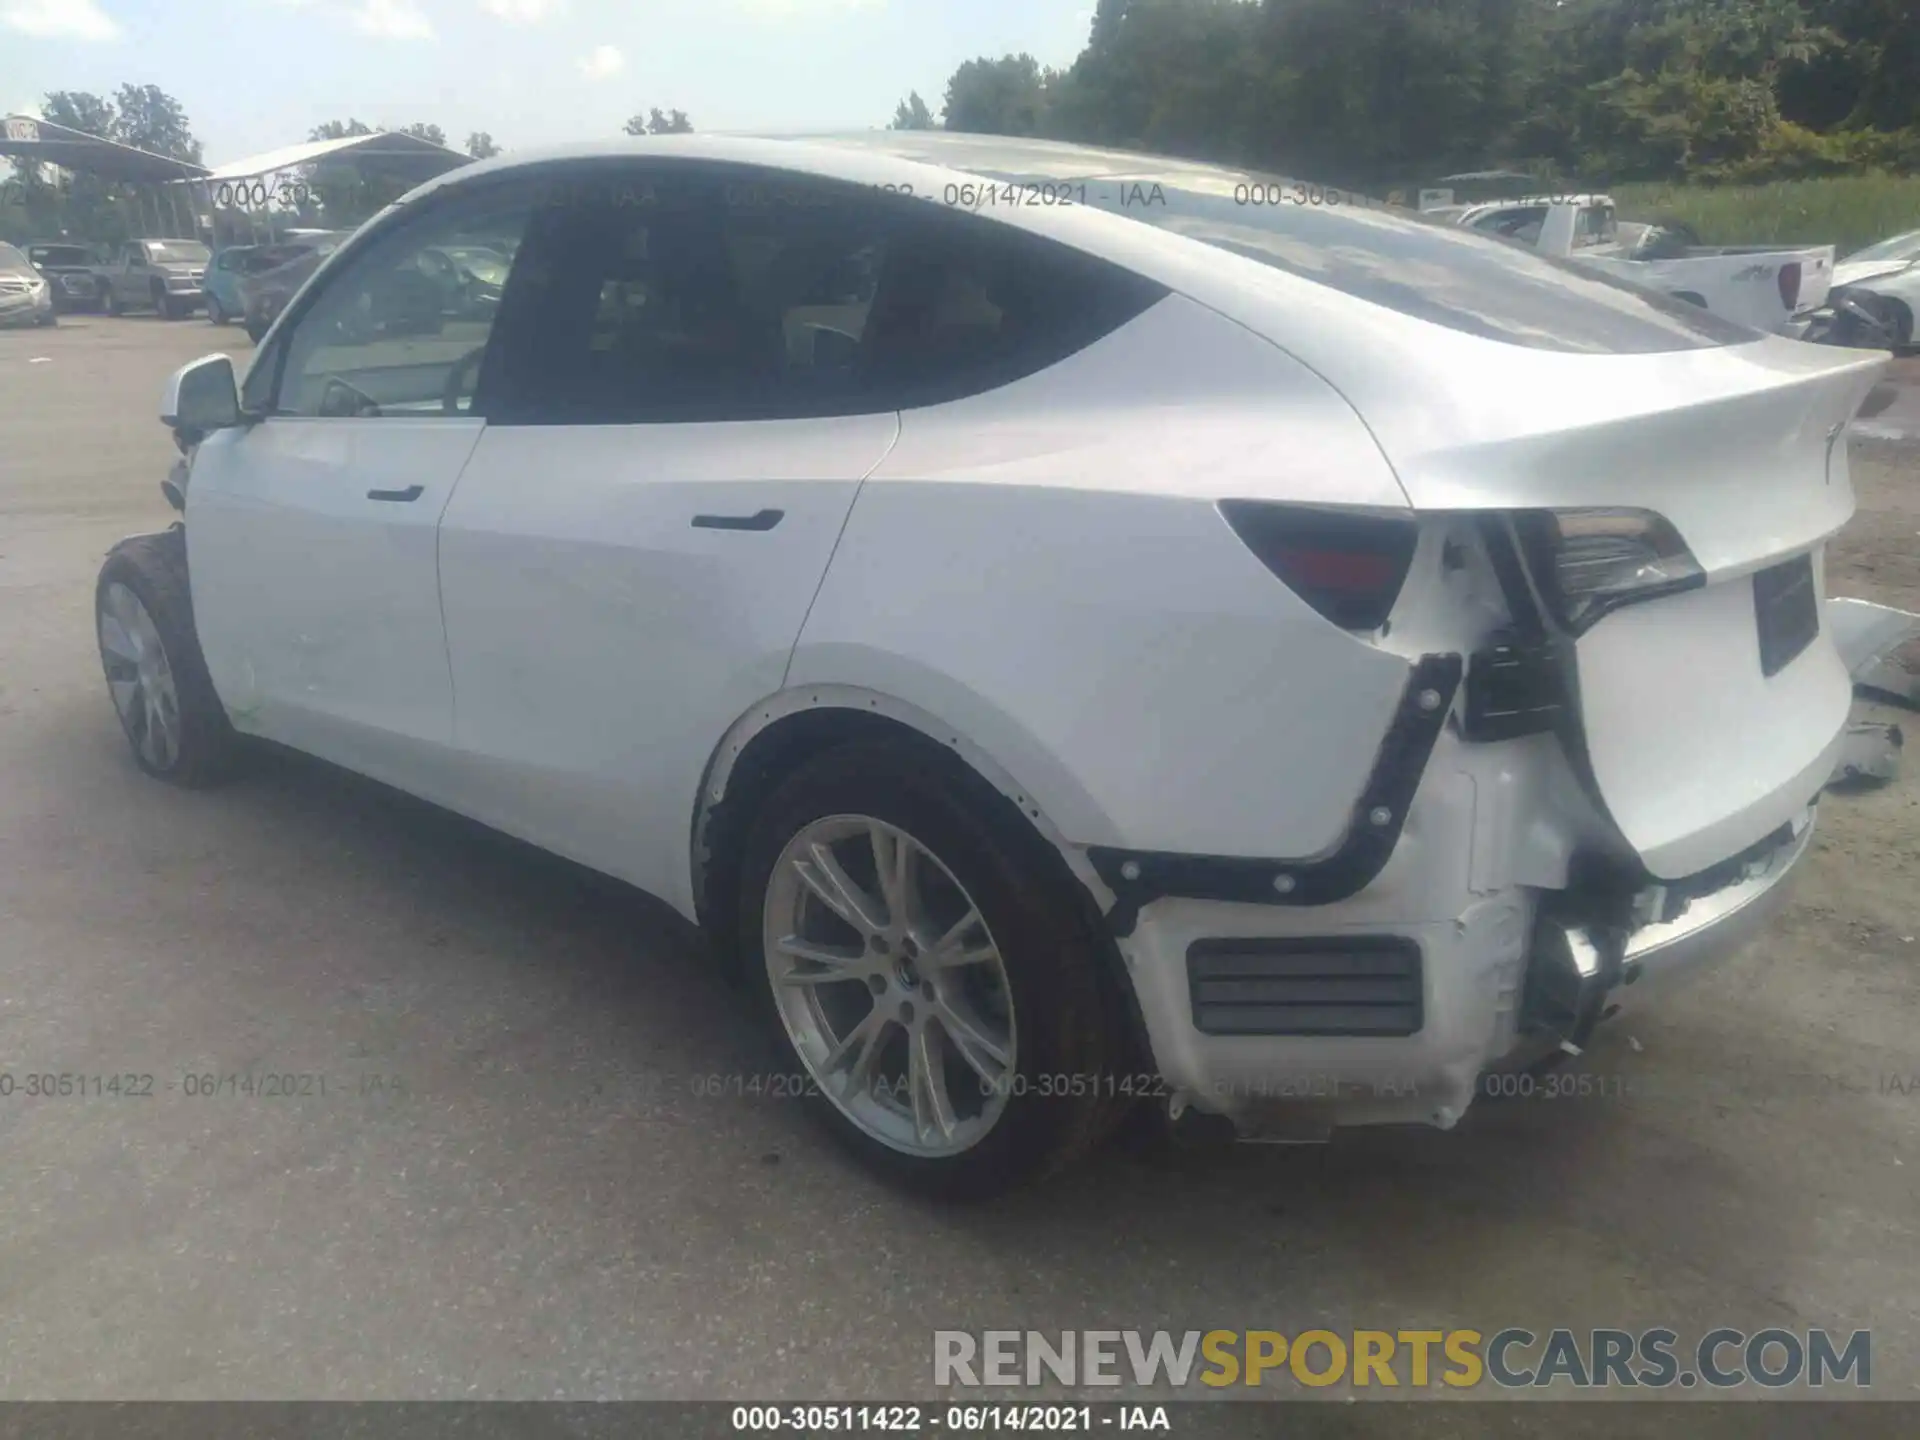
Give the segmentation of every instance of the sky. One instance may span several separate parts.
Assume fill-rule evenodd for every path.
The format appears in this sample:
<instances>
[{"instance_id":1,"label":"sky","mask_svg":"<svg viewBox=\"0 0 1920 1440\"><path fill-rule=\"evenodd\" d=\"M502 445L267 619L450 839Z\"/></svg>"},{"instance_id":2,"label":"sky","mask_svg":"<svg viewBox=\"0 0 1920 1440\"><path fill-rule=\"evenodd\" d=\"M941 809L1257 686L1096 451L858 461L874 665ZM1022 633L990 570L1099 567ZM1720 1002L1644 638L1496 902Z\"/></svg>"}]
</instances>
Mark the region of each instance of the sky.
<instances>
[{"instance_id":1,"label":"sky","mask_svg":"<svg viewBox=\"0 0 1920 1440\"><path fill-rule=\"evenodd\" d=\"M356 117L378 128L437 122L456 146L480 129L508 150L617 134L628 116L655 107L684 110L701 131L775 131L883 127L907 92L917 88L937 116L947 77L966 58L1028 51L1044 64L1067 65L1084 47L1094 0L0 0L0 111L32 114L47 90L83 90L109 95L123 83L156 84L181 101L212 165L304 140L325 119Z\"/></svg>"}]
</instances>

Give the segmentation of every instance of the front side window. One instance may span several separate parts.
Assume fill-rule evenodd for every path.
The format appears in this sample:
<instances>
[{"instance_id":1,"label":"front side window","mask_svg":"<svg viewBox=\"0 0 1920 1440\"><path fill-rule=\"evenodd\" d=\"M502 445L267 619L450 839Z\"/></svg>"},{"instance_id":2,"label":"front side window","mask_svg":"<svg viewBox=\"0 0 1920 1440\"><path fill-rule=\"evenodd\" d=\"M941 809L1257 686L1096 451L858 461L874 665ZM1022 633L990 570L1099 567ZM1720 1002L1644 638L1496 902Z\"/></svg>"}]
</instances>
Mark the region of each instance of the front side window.
<instances>
[{"instance_id":1,"label":"front side window","mask_svg":"<svg viewBox=\"0 0 1920 1440\"><path fill-rule=\"evenodd\" d=\"M544 207L528 231L486 394L490 417L524 423L611 423L731 420L880 412L969 394L1032 373L1135 315L1165 292L1124 272L994 222L814 178L725 167L602 170L591 180L555 183L556 203Z\"/></svg>"},{"instance_id":2,"label":"front side window","mask_svg":"<svg viewBox=\"0 0 1920 1440\"><path fill-rule=\"evenodd\" d=\"M499 243L517 241L530 216L531 203L522 192L460 198L439 206L382 235L325 280L323 289L299 316L288 337L273 413L328 418L465 414L471 409L480 363L493 330L507 276L507 265L453 264L453 254L497 251ZM316 268L321 255L303 246L305 257Z\"/></svg>"}]
</instances>

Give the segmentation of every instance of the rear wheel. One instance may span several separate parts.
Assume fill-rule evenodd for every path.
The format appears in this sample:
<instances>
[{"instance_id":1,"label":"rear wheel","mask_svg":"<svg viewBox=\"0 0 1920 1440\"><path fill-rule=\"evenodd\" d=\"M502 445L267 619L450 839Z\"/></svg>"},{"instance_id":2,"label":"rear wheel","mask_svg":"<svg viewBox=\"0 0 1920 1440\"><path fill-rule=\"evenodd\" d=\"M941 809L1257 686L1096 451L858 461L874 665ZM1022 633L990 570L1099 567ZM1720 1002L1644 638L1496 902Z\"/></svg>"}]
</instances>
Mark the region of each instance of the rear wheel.
<instances>
[{"instance_id":1,"label":"rear wheel","mask_svg":"<svg viewBox=\"0 0 1920 1440\"><path fill-rule=\"evenodd\" d=\"M881 1175L922 1193L955 1198L979 1197L1061 1167L1101 1135L1120 1047L1099 973L1103 960L1072 896L1058 892L991 812L998 794L960 781L943 757L897 741L844 745L806 764L768 799L747 840L738 924L756 989L779 1043L796 1066L791 1084L838 1139Z\"/></svg>"},{"instance_id":2,"label":"rear wheel","mask_svg":"<svg viewBox=\"0 0 1920 1440\"><path fill-rule=\"evenodd\" d=\"M103 566L96 589L96 631L110 695L137 764L150 775L192 788L212 783L229 773L239 744L209 679L193 623L183 533L177 529L162 534L136 537L116 546Z\"/></svg>"},{"instance_id":3,"label":"rear wheel","mask_svg":"<svg viewBox=\"0 0 1920 1440\"><path fill-rule=\"evenodd\" d=\"M117 291L110 288L106 293L104 309L109 316L118 316L122 314L122 306Z\"/></svg>"},{"instance_id":4,"label":"rear wheel","mask_svg":"<svg viewBox=\"0 0 1920 1440\"><path fill-rule=\"evenodd\" d=\"M1914 318L1912 312L1898 300L1878 295L1863 295L1855 302L1871 316L1877 331L1869 340L1869 344L1886 346L1896 351L1904 350L1912 344L1914 336Z\"/></svg>"},{"instance_id":5,"label":"rear wheel","mask_svg":"<svg viewBox=\"0 0 1920 1440\"><path fill-rule=\"evenodd\" d=\"M210 292L207 296L206 305L208 322L215 326L223 326L228 323L229 317L225 311L218 297Z\"/></svg>"}]
</instances>

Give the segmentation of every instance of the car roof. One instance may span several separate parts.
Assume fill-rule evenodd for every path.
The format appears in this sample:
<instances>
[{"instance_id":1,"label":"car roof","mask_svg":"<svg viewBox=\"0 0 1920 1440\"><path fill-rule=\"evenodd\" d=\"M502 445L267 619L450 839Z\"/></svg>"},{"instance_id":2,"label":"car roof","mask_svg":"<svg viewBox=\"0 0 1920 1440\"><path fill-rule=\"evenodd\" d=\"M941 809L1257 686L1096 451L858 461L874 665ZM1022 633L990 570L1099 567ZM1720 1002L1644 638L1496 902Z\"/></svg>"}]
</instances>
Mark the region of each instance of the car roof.
<instances>
[{"instance_id":1,"label":"car roof","mask_svg":"<svg viewBox=\"0 0 1920 1440\"><path fill-rule=\"evenodd\" d=\"M860 178L848 171L878 174L906 165L932 166L967 177L1016 175L1037 179L1152 178L1166 183L1231 182L1257 174L1264 178L1293 178L1193 160L1039 139L940 131L866 131L759 135L690 134L608 139L520 152L464 166L431 182L415 193L468 183L476 175L576 160L656 156L763 166L844 178Z\"/></svg>"}]
</instances>

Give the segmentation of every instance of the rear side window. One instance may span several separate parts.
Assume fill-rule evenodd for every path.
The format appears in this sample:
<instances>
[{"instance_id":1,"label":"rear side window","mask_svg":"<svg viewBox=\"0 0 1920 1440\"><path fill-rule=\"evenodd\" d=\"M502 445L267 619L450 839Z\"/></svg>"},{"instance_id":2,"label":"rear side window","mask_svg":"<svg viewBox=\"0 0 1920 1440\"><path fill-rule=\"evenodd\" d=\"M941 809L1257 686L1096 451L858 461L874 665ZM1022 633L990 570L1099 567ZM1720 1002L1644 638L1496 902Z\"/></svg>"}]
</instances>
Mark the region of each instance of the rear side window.
<instances>
[{"instance_id":1,"label":"rear side window","mask_svg":"<svg viewBox=\"0 0 1920 1440\"><path fill-rule=\"evenodd\" d=\"M1189 168L1179 178L1148 173L1102 176L1074 186L1088 204L1180 234L1410 316L1490 339L1538 349L1591 353L1648 353L1719 347L1758 340L1760 333L1667 295L1439 220L1271 177L1220 172L1220 179L1194 181ZM1007 174L993 178L1024 184L1057 182L1057 178Z\"/></svg>"},{"instance_id":2,"label":"rear side window","mask_svg":"<svg viewBox=\"0 0 1920 1440\"><path fill-rule=\"evenodd\" d=\"M526 236L481 390L481 403L492 420L508 423L696 422L872 413L959 398L1032 374L1122 324L1166 292L1126 272L993 222L876 194L860 187L738 167L627 165L558 176Z\"/></svg>"}]
</instances>

